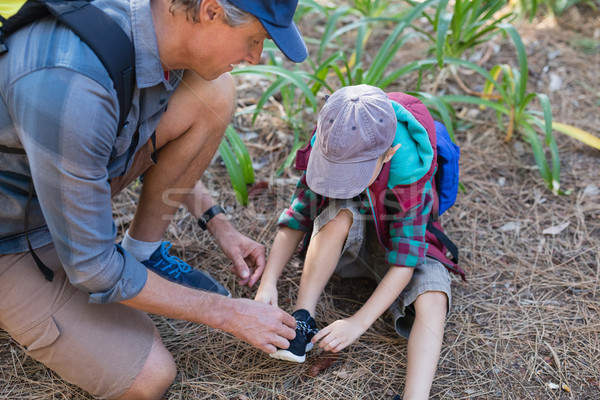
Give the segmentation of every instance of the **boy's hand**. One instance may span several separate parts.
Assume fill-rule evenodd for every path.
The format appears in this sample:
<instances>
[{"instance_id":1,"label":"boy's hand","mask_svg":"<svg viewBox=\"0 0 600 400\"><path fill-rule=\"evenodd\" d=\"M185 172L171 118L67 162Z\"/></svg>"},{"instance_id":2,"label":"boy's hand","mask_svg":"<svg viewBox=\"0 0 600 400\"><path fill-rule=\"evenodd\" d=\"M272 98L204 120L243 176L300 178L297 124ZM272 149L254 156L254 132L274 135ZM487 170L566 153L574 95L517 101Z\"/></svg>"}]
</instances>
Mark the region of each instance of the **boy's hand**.
<instances>
[{"instance_id":1,"label":"boy's hand","mask_svg":"<svg viewBox=\"0 0 600 400\"><path fill-rule=\"evenodd\" d=\"M319 347L323 348L325 351L338 352L358 339L366 330L358 321L349 318L336 321L322 329L312 338L312 342L317 343L320 339Z\"/></svg>"},{"instance_id":2,"label":"boy's hand","mask_svg":"<svg viewBox=\"0 0 600 400\"><path fill-rule=\"evenodd\" d=\"M265 284L264 282L261 282L254 300L268 304L272 306L278 307L278 294L276 286L274 285Z\"/></svg>"}]
</instances>

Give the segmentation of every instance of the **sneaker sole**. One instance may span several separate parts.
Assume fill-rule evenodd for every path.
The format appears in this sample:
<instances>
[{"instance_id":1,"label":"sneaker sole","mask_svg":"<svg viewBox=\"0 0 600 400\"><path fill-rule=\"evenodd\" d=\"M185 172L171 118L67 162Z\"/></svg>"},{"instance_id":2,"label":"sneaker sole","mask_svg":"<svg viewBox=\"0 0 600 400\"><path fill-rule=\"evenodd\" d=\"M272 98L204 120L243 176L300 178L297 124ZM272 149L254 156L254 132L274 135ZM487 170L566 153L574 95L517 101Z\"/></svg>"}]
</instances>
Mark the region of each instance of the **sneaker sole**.
<instances>
[{"instance_id":1,"label":"sneaker sole","mask_svg":"<svg viewBox=\"0 0 600 400\"><path fill-rule=\"evenodd\" d=\"M280 349L274 353L268 355L273 358L292 362L301 363L305 362L306 357L305 355L301 356L296 355L289 351L284 349ZM305 351L306 352L310 351L313 347L313 343L309 342L306 346Z\"/></svg>"}]
</instances>

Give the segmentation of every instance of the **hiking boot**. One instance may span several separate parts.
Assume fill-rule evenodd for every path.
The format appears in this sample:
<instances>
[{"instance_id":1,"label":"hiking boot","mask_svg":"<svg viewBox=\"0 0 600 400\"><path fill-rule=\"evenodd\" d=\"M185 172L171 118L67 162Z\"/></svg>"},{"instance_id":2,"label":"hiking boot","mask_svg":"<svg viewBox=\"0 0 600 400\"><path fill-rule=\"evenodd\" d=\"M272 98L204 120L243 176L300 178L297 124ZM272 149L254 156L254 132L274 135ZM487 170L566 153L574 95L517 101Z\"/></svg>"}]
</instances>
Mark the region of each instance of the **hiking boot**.
<instances>
[{"instance_id":1,"label":"hiking boot","mask_svg":"<svg viewBox=\"0 0 600 400\"><path fill-rule=\"evenodd\" d=\"M171 247L171 243L167 241L162 243L158 249L151 255L149 259L142 262L146 267L166 279L171 281L191 288L220 294L228 297L232 297L229 291L207 273L195 269L177 257L170 255L168 251Z\"/></svg>"},{"instance_id":2,"label":"hiking boot","mask_svg":"<svg viewBox=\"0 0 600 400\"><path fill-rule=\"evenodd\" d=\"M311 340L318 331L315 320L311 317L309 312L303 308L294 312L292 315L296 320L297 325L295 338L290 341L290 345L288 349L279 349L274 353L270 355L271 357L287 361L296 362L301 363L305 361L306 356L306 352L310 351L313 347Z\"/></svg>"}]
</instances>

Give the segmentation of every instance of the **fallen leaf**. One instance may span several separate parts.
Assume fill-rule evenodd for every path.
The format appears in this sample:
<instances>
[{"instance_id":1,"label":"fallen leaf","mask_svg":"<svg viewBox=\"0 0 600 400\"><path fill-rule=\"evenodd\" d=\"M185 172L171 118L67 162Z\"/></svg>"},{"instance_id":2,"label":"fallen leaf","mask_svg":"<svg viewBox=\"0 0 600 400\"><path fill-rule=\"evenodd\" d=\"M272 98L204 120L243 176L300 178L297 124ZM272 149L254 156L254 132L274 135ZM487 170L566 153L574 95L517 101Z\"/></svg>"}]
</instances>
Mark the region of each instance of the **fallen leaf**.
<instances>
[{"instance_id":1,"label":"fallen leaf","mask_svg":"<svg viewBox=\"0 0 600 400\"><path fill-rule=\"evenodd\" d=\"M542 233L548 235L557 235L559 234L571 224L568 220L567 222L566 222L562 224L553 226L549 228L544 229Z\"/></svg>"},{"instance_id":2,"label":"fallen leaf","mask_svg":"<svg viewBox=\"0 0 600 400\"><path fill-rule=\"evenodd\" d=\"M599 194L600 192L600 190L596 185L592 184L588 184L584 189L583 193L587 196L594 196Z\"/></svg>"},{"instance_id":3,"label":"fallen leaf","mask_svg":"<svg viewBox=\"0 0 600 400\"><path fill-rule=\"evenodd\" d=\"M500 227L500 230L504 232L513 231L517 231L519 230L521 226L520 222L509 222Z\"/></svg>"},{"instance_id":4,"label":"fallen leaf","mask_svg":"<svg viewBox=\"0 0 600 400\"><path fill-rule=\"evenodd\" d=\"M341 370L337 371L334 371L331 373L341 379L347 379L349 376L348 372L345 370Z\"/></svg>"},{"instance_id":5,"label":"fallen leaf","mask_svg":"<svg viewBox=\"0 0 600 400\"><path fill-rule=\"evenodd\" d=\"M258 195L264 191L265 190L269 188L269 185L267 181L258 181L252 185L248 191L248 197L252 198Z\"/></svg>"},{"instance_id":6,"label":"fallen leaf","mask_svg":"<svg viewBox=\"0 0 600 400\"><path fill-rule=\"evenodd\" d=\"M340 357L339 354L328 352L323 352L321 356L317 359L309 369L308 374L313 377L315 377L329 368L330 368L333 363Z\"/></svg>"},{"instance_id":7,"label":"fallen leaf","mask_svg":"<svg viewBox=\"0 0 600 400\"><path fill-rule=\"evenodd\" d=\"M560 388L561 387L557 384L552 382L548 382L547 385L550 389L555 390Z\"/></svg>"}]
</instances>

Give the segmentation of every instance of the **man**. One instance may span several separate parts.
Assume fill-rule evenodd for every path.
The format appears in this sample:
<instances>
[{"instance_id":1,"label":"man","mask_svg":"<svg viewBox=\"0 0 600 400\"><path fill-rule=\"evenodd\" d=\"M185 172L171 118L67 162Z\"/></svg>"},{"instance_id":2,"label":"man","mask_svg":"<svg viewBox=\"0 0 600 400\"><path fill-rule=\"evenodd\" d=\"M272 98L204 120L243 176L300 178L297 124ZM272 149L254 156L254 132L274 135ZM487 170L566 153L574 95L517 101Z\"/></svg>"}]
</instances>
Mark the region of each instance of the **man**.
<instances>
[{"instance_id":1,"label":"man","mask_svg":"<svg viewBox=\"0 0 600 400\"><path fill-rule=\"evenodd\" d=\"M161 238L180 203L196 217L206 216L206 227L232 262L241 284L254 285L264 268L264 247L237 232L215 206L199 180L216 151L234 109L235 88L229 72L237 62L258 63L264 39L271 38L290 59L300 63L306 56L306 47L292 19L298 1L254 0L98 0L93 3L108 14L130 34L135 47L136 87L131 110L122 129L118 130L119 106L113 84L99 60L76 35L49 17L24 28L5 39L10 51L0 58L0 146L24 149L27 155L0 152L0 324L28 353L67 380L100 398L153 399L162 397L175 377L176 367L146 312L204 324L230 333L268 354L287 347L295 334L295 319L277 308L247 299L234 299L220 294L222 287L197 270L178 284L172 281L170 268L190 269L186 264L169 254ZM143 187L133 220L122 244L115 244L116 228L112 218L110 198L143 173ZM36 264L36 256L55 274L51 280L45 278ZM30 205L27 200L31 180L36 192Z\"/></svg>"}]
</instances>

